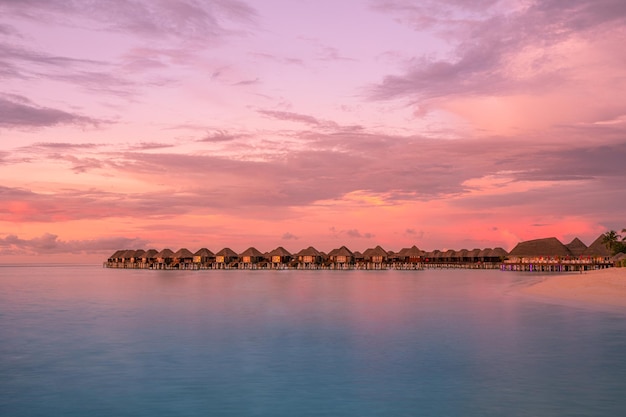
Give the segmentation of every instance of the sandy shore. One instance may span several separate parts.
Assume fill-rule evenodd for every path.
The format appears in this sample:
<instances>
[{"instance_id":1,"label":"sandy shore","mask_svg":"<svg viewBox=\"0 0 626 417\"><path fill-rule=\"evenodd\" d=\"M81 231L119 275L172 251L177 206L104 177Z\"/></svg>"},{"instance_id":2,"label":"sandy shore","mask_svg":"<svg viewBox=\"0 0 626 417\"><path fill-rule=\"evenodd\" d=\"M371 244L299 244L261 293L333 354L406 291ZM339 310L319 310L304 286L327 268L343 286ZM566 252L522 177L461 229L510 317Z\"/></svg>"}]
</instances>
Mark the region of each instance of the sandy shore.
<instances>
[{"instance_id":1,"label":"sandy shore","mask_svg":"<svg viewBox=\"0 0 626 417\"><path fill-rule=\"evenodd\" d=\"M580 274L573 274L550 276L537 283L521 289L522 293L549 301L593 307L626 309L626 268L611 268L599 270L589 271Z\"/></svg>"}]
</instances>

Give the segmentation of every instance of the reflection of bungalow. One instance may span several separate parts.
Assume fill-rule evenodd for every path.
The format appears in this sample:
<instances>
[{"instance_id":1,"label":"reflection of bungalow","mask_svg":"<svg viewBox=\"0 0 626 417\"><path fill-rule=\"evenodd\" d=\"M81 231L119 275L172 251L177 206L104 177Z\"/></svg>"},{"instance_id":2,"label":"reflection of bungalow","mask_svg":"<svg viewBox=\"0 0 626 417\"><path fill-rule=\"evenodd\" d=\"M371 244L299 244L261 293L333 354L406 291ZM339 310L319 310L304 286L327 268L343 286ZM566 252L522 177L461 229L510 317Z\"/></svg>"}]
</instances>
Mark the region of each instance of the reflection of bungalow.
<instances>
[{"instance_id":1,"label":"reflection of bungalow","mask_svg":"<svg viewBox=\"0 0 626 417\"><path fill-rule=\"evenodd\" d=\"M289 263L291 260L291 254L287 250L282 247L277 247L277 248L269 252L266 256L271 263L273 267L278 267L285 264Z\"/></svg>"},{"instance_id":2,"label":"reflection of bungalow","mask_svg":"<svg viewBox=\"0 0 626 417\"><path fill-rule=\"evenodd\" d=\"M159 265L158 267L162 269L163 268L170 265L173 261L174 253L173 251L167 248L162 250L156 255L156 261Z\"/></svg>"},{"instance_id":3,"label":"reflection of bungalow","mask_svg":"<svg viewBox=\"0 0 626 417\"><path fill-rule=\"evenodd\" d=\"M174 266L180 269L186 269L190 268L193 263L194 254L186 248L180 248L173 256L173 266Z\"/></svg>"},{"instance_id":4,"label":"reflection of bungalow","mask_svg":"<svg viewBox=\"0 0 626 417\"><path fill-rule=\"evenodd\" d=\"M199 265L202 267L206 267L214 262L216 257L215 254L206 248L200 248L195 254L194 252L193 261L194 263Z\"/></svg>"},{"instance_id":5,"label":"reflection of bungalow","mask_svg":"<svg viewBox=\"0 0 626 417\"><path fill-rule=\"evenodd\" d=\"M239 259L241 263L243 268L249 268L258 263L264 261L264 255L260 251L253 247L250 247L239 255Z\"/></svg>"},{"instance_id":6,"label":"reflection of bungalow","mask_svg":"<svg viewBox=\"0 0 626 417\"><path fill-rule=\"evenodd\" d=\"M218 267L223 267L237 261L238 257L237 253L229 248L225 248L216 253L215 261L218 265Z\"/></svg>"},{"instance_id":7,"label":"reflection of bungalow","mask_svg":"<svg viewBox=\"0 0 626 417\"><path fill-rule=\"evenodd\" d=\"M323 260L322 255L318 250L311 246L305 249L304 249L297 253L296 257L299 264L300 264L305 268L309 268L321 264Z\"/></svg>"},{"instance_id":8,"label":"reflection of bungalow","mask_svg":"<svg viewBox=\"0 0 626 417\"><path fill-rule=\"evenodd\" d=\"M364 262L378 263L379 264L387 261L388 254L381 246L377 246L374 248L370 248L363 252Z\"/></svg>"},{"instance_id":9,"label":"reflection of bungalow","mask_svg":"<svg viewBox=\"0 0 626 417\"><path fill-rule=\"evenodd\" d=\"M350 265L354 263L354 259L353 254L349 249L342 245L339 249L334 249L328 253L328 257L330 262L336 266L343 267Z\"/></svg>"}]
</instances>

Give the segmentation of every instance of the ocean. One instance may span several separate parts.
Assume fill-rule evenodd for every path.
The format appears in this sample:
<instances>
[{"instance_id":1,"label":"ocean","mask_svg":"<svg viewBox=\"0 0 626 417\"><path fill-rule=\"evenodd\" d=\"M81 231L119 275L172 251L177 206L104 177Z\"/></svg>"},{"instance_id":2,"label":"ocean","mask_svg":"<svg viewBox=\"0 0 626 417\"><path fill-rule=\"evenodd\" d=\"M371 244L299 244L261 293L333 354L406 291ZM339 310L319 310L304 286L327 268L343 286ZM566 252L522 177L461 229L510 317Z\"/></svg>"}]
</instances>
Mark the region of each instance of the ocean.
<instances>
[{"instance_id":1,"label":"ocean","mask_svg":"<svg viewBox=\"0 0 626 417\"><path fill-rule=\"evenodd\" d=\"M0 415L9 417L64 416L238 416L304 417L309 416L439 416L626 416L626 313L546 303L519 294L515 288L537 279L535 274L482 270L364 271L168 271L105 269L98 266L0 266Z\"/></svg>"}]
</instances>

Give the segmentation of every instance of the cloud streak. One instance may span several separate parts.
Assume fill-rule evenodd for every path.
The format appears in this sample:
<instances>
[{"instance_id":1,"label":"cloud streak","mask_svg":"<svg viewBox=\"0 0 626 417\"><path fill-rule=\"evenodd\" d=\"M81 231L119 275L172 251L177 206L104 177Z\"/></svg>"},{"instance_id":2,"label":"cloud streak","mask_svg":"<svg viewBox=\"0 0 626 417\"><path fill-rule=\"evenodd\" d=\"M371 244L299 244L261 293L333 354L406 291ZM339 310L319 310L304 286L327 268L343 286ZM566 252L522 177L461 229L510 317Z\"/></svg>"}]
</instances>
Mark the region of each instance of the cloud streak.
<instances>
[{"instance_id":1,"label":"cloud streak","mask_svg":"<svg viewBox=\"0 0 626 417\"><path fill-rule=\"evenodd\" d=\"M0 96L0 128L35 128L48 127L63 124L68 124L82 126L89 126L97 127L102 121L88 117L56 109L36 105L24 97L3 95L5 96Z\"/></svg>"},{"instance_id":2,"label":"cloud streak","mask_svg":"<svg viewBox=\"0 0 626 417\"><path fill-rule=\"evenodd\" d=\"M367 2L280 4L271 2L118 0L90 3L53 0L0 1L0 79L4 88L0 100L0 233L5 250L73 250L73 242L89 244L115 234L163 244L286 245L302 242L331 249L338 244L437 247L448 237L464 235L463 245L481 247L509 246L532 233L575 234L589 242L607 228L624 228L618 208L626 206L623 183L626 140L625 3L618 0L443 1L377 0Z\"/></svg>"},{"instance_id":3,"label":"cloud streak","mask_svg":"<svg viewBox=\"0 0 626 417\"><path fill-rule=\"evenodd\" d=\"M47 233L40 236L26 240L15 235L9 235L0 239L0 254L5 256L18 255L22 256L27 255L66 254L66 253L79 254L105 253L112 252L121 248L142 248L147 246L148 242L145 239L121 237L112 237L89 240L61 240L58 235Z\"/></svg>"}]
</instances>

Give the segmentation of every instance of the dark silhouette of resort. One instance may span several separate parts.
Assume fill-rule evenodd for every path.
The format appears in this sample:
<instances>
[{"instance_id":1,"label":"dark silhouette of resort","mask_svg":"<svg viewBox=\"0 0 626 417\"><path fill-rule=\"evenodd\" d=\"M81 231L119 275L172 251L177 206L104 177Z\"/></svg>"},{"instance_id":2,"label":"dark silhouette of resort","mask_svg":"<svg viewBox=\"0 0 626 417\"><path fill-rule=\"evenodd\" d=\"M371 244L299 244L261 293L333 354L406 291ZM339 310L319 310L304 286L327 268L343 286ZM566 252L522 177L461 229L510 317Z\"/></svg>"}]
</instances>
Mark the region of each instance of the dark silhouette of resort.
<instances>
[{"instance_id":1,"label":"dark silhouette of resort","mask_svg":"<svg viewBox=\"0 0 626 417\"><path fill-rule=\"evenodd\" d=\"M521 242L510 252L497 248L451 250L443 251L437 250L426 252L414 246L402 249L398 252L388 251L379 246L360 252L353 252L344 245L327 253L321 252L311 246L296 253L291 253L281 246L265 254L252 246L239 254L227 247L215 253L206 248L199 249L194 253L184 247L175 252L169 249L129 250L118 250L107 259L103 266L110 268L177 270L238 269L254 270L259 269L291 269L314 270L318 269L347 270L357 269L368 270L396 269L403 270L417 270L427 268L461 268L496 269L518 271L552 271L556 272L577 271L610 267L623 260L620 256L612 257L600 236L588 247L577 238L565 245L554 237Z\"/></svg>"}]
</instances>

